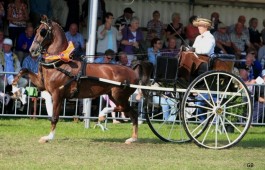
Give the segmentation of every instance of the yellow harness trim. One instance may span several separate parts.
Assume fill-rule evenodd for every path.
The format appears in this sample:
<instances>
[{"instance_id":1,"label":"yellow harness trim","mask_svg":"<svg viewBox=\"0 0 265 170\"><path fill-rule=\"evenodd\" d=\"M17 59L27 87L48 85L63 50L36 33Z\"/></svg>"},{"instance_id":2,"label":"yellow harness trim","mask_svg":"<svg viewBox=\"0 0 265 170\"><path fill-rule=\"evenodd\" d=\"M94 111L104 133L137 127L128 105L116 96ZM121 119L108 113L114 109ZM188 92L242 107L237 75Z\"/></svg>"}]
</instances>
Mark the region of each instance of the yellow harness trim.
<instances>
[{"instance_id":1,"label":"yellow harness trim","mask_svg":"<svg viewBox=\"0 0 265 170\"><path fill-rule=\"evenodd\" d=\"M45 60L47 60L51 61L60 59L61 60L65 62L67 62L71 61L70 56L70 55L73 51L75 48L74 49L74 45L70 40L68 46L66 50L57 55L46 55L44 56Z\"/></svg>"}]
</instances>

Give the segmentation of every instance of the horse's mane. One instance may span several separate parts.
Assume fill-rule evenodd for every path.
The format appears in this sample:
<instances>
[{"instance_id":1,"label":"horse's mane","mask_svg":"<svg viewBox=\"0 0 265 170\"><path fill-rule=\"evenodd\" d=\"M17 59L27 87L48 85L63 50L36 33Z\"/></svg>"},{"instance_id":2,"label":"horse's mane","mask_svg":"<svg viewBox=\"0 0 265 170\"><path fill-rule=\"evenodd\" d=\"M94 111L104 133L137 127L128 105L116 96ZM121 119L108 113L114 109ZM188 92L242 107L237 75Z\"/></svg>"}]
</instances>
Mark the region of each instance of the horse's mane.
<instances>
[{"instance_id":1,"label":"horse's mane","mask_svg":"<svg viewBox=\"0 0 265 170\"><path fill-rule=\"evenodd\" d=\"M63 33L64 31L64 30L60 24L55 21L51 20L51 23L58 26L61 30Z\"/></svg>"},{"instance_id":2,"label":"horse's mane","mask_svg":"<svg viewBox=\"0 0 265 170\"><path fill-rule=\"evenodd\" d=\"M133 64L132 69L136 71L136 73L137 71L140 79L140 84L145 85L149 85L151 76L153 71L153 64L151 62L143 61L137 61L137 62Z\"/></svg>"}]
</instances>

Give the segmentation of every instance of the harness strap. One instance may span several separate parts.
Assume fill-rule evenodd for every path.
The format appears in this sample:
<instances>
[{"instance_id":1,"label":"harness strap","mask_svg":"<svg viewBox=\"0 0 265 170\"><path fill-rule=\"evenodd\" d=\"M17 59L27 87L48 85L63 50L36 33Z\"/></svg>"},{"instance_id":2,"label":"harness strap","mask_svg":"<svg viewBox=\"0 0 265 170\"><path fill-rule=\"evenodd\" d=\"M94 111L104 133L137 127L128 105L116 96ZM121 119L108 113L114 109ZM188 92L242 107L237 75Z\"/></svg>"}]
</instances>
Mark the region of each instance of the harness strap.
<instances>
[{"instance_id":1,"label":"harness strap","mask_svg":"<svg viewBox=\"0 0 265 170\"><path fill-rule=\"evenodd\" d=\"M66 70L59 67L56 67L54 68L61 72L70 77L74 78L74 80L76 76L74 75L70 72Z\"/></svg>"},{"instance_id":2,"label":"harness strap","mask_svg":"<svg viewBox=\"0 0 265 170\"><path fill-rule=\"evenodd\" d=\"M69 85L70 85L71 82L76 81L77 81L77 87L73 94L72 93L72 97L76 96L79 92L78 88L79 90L80 79L82 75L86 75L85 74L86 63L85 62L81 62L81 68L77 75L74 75L70 72L59 67L59 68L56 67L57 70L60 71L66 75L70 77L73 77L67 81L65 85L60 86L59 89L61 89Z\"/></svg>"}]
</instances>

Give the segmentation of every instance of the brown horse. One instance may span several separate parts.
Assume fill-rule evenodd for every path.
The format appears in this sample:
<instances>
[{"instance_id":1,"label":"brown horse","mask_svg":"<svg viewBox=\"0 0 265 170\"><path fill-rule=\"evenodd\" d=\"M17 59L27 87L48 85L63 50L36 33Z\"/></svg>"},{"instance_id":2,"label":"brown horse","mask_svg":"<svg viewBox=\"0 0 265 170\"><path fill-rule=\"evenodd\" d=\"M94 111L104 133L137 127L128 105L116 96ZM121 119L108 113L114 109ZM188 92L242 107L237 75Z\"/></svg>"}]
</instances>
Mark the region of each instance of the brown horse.
<instances>
[{"instance_id":1,"label":"brown horse","mask_svg":"<svg viewBox=\"0 0 265 170\"><path fill-rule=\"evenodd\" d=\"M40 64L38 74L35 74L25 69L22 69L13 81L13 85L16 85L18 81L23 75L27 74L34 85L35 85L41 90L46 90L51 94L53 102L53 114L51 122L51 131L49 135L41 138L39 142L43 143L53 139L54 137L56 125L58 121L62 102L64 98L92 98L97 97L103 94L108 94L110 98L116 105L113 112L125 112L126 115L130 117L133 126L131 138L127 139L125 143L130 143L136 141L138 137L138 115L129 104L128 97L136 90L126 85L139 83L140 77L138 73L146 73L139 69L133 70L127 67L113 64L96 64L92 63L86 64L82 61L73 59L67 62L61 60L49 61L48 62L46 57L44 63ZM36 56L43 52L45 56L54 56L62 54L68 47L68 43L63 30L58 24L44 17L40 25L36 31L36 36L30 48L31 55ZM101 82L99 78L120 82L125 86L122 86ZM144 81L148 83L148 76L146 76ZM151 65L146 64L150 67Z\"/></svg>"}]
</instances>

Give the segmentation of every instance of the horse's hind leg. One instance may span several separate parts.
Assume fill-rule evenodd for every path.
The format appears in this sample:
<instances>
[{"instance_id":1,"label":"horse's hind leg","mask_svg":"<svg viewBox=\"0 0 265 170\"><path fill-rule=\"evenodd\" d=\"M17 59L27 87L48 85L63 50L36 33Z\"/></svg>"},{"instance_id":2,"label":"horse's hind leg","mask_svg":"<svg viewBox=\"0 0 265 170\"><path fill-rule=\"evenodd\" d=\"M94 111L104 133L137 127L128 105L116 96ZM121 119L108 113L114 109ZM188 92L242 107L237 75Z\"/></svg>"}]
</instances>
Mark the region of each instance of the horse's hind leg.
<instances>
[{"instance_id":1,"label":"horse's hind leg","mask_svg":"<svg viewBox=\"0 0 265 170\"><path fill-rule=\"evenodd\" d=\"M125 115L130 117L130 118L132 122L133 127L132 130L132 134L131 138L127 139L125 142L126 144L130 144L137 141L138 137L138 115L136 111L131 107L129 105L130 110L127 112L125 112Z\"/></svg>"},{"instance_id":2,"label":"horse's hind leg","mask_svg":"<svg viewBox=\"0 0 265 170\"><path fill-rule=\"evenodd\" d=\"M130 117L133 126L132 130L132 134L131 138L127 139L124 143L129 144L133 142L136 142L138 138L138 115L136 111L129 105L129 101L128 100L130 96L135 90L133 89L129 89L113 88L111 92L111 95L109 95L110 100L112 100L116 105L115 109L114 107L114 112L124 112L126 116Z\"/></svg>"}]
</instances>

